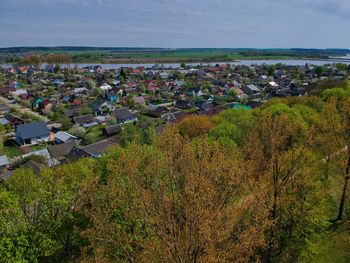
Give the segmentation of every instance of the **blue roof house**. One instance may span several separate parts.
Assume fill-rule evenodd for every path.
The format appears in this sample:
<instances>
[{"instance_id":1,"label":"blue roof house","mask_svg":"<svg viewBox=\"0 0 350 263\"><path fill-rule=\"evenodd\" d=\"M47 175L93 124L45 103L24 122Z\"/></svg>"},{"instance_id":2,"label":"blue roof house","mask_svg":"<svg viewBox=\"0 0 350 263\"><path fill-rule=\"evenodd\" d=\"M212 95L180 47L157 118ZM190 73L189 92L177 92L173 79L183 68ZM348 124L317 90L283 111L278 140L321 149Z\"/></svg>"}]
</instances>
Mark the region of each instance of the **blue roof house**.
<instances>
[{"instance_id":1,"label":"blue roof house","mask_svg":"<svg viewBox=\"0 0 350 263\"><path fill-rule=\"evenodd\" d=\"M22 146L39 144L45 142L49 142L51 139L49 130L44 122L33 122L35 123L30 123L19 125L17 126L15 134L17 143Z\"/></svg>"}]
</instances>

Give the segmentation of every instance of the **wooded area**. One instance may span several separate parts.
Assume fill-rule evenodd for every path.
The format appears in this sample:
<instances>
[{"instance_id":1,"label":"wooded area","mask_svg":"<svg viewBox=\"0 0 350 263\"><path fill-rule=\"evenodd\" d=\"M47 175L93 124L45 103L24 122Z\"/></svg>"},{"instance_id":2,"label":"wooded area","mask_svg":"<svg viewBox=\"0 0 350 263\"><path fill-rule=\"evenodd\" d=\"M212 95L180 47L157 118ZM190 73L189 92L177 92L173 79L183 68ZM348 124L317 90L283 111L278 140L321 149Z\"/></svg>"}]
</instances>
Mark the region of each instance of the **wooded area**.
<instances>
[{"instance_id":1,"label":"wooded area","mask_svg":"<svg viewBox=\"0 0 350 263\"><path fill-rule=\"evenodd\" d=\"M55 169L46 169L38 176L30 170L21 170L0 186L0 259L4 262L319 262L322 256L319 241L333 237L340 228L345 241L336 249L325 253L342 254L345 263L350 257L348 250L350 244L348 183L350 176L350 87L326 89L321 96L299 97L271 100L262 107L254 110L227 110L212 118L198 116L188 118L178 125L167 127L160 137L151 136L146 140L134 138L124 147L112 148L107 155L99 159L83 159L74 163L68 163Z\"/></svg>"}]
</instances>

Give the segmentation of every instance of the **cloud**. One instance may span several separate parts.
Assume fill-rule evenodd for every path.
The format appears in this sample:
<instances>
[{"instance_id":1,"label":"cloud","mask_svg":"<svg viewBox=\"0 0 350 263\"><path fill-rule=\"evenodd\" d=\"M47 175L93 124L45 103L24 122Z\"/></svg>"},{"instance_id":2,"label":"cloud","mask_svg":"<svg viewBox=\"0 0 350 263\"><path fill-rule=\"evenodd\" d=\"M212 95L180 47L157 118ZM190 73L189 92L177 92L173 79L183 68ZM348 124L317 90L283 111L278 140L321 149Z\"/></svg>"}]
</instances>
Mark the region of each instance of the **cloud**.
<instances>
[{"instance_id":1,"label":"cloud","mask_svg":"<svg viewBox=\"0 0 350 263\"><path fill-rule=\"evenodd\" d=\"M350 38L348 31L350 24L347 14L350 10L350 0L206 0L54 0L0 0L0 36L0 46L37 45L93 45L116 46L203 47L350 47Z\"/></svg>"},{"instance_id":2,"label":"cloud","mask_svg":"<svg viewBox=\"0 0 350 263\"><path fill-rule=\"evenodd\" d=\"M331 13L344 17L349 18L350 6L350 0L284 0L282 1L287 2L290 4L305 5L303 6L321 11L325 13ZM280 1L282 0L277 0Z\"/></svg>"}]
</instances>

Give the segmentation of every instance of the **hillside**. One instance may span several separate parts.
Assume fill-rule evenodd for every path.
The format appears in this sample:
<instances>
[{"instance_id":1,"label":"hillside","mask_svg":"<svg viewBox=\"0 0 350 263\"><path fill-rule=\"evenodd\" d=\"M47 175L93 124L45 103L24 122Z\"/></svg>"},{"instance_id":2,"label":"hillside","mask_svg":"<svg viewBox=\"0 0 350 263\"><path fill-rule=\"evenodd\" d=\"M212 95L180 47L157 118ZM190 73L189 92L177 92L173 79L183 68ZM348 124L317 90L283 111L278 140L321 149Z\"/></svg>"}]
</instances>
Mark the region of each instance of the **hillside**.
<instances>
[{"instance_id":1,"label":"hillside","mask_svg":"<svg viewBox=\"0 0 350 263\"><path fill-rule=\"evenodd\" d=\"M189 117L177 125L168 127L157 139L152 132L131 139L125 147L111 148L107 154L99 159L88 158L51 169L44 169L39 175L28 169L18 171L0 187L0 258L6 262L254 262L348 262L350 257L350 209L347 184L350 177L350 87L336 88L326 90L319 96L272 99L260 108L254 109L227 110L212 118L200 116Z\"/></svg>"}]
</instances>

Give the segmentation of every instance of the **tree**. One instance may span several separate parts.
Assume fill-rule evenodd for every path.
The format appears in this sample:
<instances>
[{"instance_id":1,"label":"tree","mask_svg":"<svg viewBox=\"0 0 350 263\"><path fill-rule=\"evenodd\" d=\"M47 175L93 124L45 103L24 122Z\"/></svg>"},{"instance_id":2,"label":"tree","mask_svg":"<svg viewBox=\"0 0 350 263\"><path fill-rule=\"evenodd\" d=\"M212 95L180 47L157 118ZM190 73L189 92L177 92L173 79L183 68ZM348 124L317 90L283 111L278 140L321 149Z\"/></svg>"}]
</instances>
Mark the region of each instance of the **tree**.
<instances>
[{"instance_id":1,"label":"tree","mask_svg":"<svg viewBox=\"0 0 350 263\"><path fill-rule=\"evenodd\" d=\"M215 127L212 131L212 135L218 139L220 139L221 136L228 137L241 147L246 137L256 124L256 119L255 112L250 110L240 109L238 110L228 110L224 111L217 115L212 118L213 123L217 126L220 126L217 128ZM223 130L227 127L227 131ZM232 127L236 125L236 128Z\"/></svg>"},{"instance_id":2,"label":"tree","mask_svg":"<svg viewBox=\"0 0 350 263\"><path fill-rule=\"evenodd\" d=\"M141 130L138 126L129 124L122 127L124 128L122 132L121 133L120 139L121 141L121 145L125 147L126 146L132 142L136 142L138 143L140 142L142 137Z\"/></svg>"},{"instance_id":3,"label":"tree","mask_svg":"<svg viewBox=\"0 0 350 263\"><path fill-rule=\"evenodd\" d=\"M320 207L318 194L316 190L317 178L314 174L318 168L312 150L314 134L313 130L308 130L294 112L282 107L264 110L259 116L256 127L252 130L244 145L244 151L247 176L253 179L254 192L265 193L261 200L261 205L270 209L268 219L271 223L270 229L265 233L268 244L265 256L267 262L277 261L282 257L287 261L295 261L296 257L306 245L308 241L319 228L323 228L326 224L326 218ZM304 230L299 231L300 227Z\"/></svg>"},{"instance_id":4,"label":"tree","mask_svg":"<svg viewBox=\"0 0 350 263\"><path fill-rule=\"evenodd\" d=\"M350 98L340 99L335 98L331 98L328 102L326 106L325 113L325 118L327 126L327 130L326 131L330 132L331 136L327 136L328 140L326 143L329 145L328 149L330 150L327 155L328 159L334 163L336 168L332 176L341 177L343 181L342 185L342 189L338 212L337 220L342 220L348 188L348 182L350 178L350 108L349 104L350 102Z\"/></svg>"},{"instance_id":5,"label":"tree","mask_svg":"<svg viewBox=\"0 0 350 263\"><path fill-rule=\"evenodd\" d=\"M21 255L23 252L22 258L14 262L37 262L41 261L56 262L66 261L79 256L80 248L84 246L84 241L80 234L81 229L88 223L79 211L79 197L83 180L87 177L93 175L94 160L90 159L86 159L75 163L61 166L57 170L49 169L43 170L39 175L35 175L30 169L24 170L20 169L15 172L13 177L6 181L5 185L11 197L11 203L5 199L0 198L0 211L1 209L1 202L5 200L7 205L11 205L11 209L6 212L6 209L1 211L0 217L6 215L8 227L10 240L16 237L14 247L10 247L10 243L6 246L0 246L6 249L9 255L13 251L15 255ZM1 225L1 230L7 229ZM16 231L19 227L19 233Z\"/></svg>"},{"instance_id":6,"label":"tree","mask_svg":"<svg viewBox=\"0 0 350 263\"><path fill-rule=\"evenodd\" d=\"M179 130L180 134L184 136L188 136L191 138L204 135L208 133L209 131L213 126L213 125L210 119L206 116L190 116L192 117L185 118L179 125Z\"/></svg>"},{"instance_id":7,"label":"tree","mask_svg":"<svg viewBox=\"0 0 350 263\"><path fill-rule=\"evenodd\" d=\"M272 65L268 67L268 76L273 76L275 71L275 67L276 66Z\"/></svg>"},{"instance_id":8,"label":"tree","mask_svg":"<svg viewBox=\"0 0 350 263\"><path fill-rule=\"evenodd\" d=\"M155 158L158 162L150 162L156 164L144 170L147 177L142 177L151 183L145 190L145 194L148 198L140 201L144 203L145 214L149 216L146 221L150 222L160 243L158 254L161 261L184 262L244 262L256 258L258 249L263 247L265 241L262 234L266 223L255 217L257 210L251 209L255 204L255 199L244 195L244 181L239 173L239 157L235 151L225 150L217 143L209 143L206 138L197 138L194 143L177 133L167 129L156 144ZM243 215L251 215L249 219Z\"/></svg>"},{"instance_id":9,"label":"tree","mask_svg":"<svg viewBox=\"0 0 350 263\"><path fill-rule=\"evenodd\" d=\"M156 139L156 133L155 129L154 124L151 124L148 128L143 131L143 143L145 144L152 145Z\"/></svg>"},{"instance_id":10,"label":"tree","mask_svg":"<svg viewBox=\"0 0 350 263\"><path fill-rule=\"evenodd\" d=\"M323 73L324 71L324 68L321 66L317 66L319 67L316 67L315 71L315 75L316 73L319 78Z\"/></svg>"},{"instance_id":11,"label":"tree","mask_svg":"<svg viewBox=\"0 0 350 263\"><path fill-rule=\"evenodd\" d=\"M30 246L28 237L26 236L28 232L28 228L25 222L23 214L21 210L20 205L16 196L4 189L0 189L0 227L1 231L0 240L0 257L2 261L7 262L34 262L38 261L35 255L33 255L33 251L29 249Z\"/></svg>"}]
</instances>

